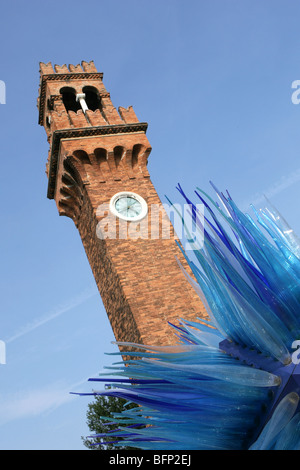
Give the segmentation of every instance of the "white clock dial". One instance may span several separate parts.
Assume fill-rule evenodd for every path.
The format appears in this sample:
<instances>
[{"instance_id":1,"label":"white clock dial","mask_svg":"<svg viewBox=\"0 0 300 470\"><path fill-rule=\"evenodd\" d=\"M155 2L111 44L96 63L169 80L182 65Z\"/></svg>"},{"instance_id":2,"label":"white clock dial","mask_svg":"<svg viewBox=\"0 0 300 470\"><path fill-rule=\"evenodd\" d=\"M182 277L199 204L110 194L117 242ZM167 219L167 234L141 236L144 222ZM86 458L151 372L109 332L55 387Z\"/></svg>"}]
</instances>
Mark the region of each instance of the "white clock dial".
<instances>
[{"instance_id":1,"label":"white clock dial","mask_svg":"<svg viewBox=\"0 0 300 470\"><path fill-rule=\"evenodd\" d=\"M146 216L147 212L147 205L144 199L140 196L134 193L128 192L121 192L114 195L110 202L110 210L117 216L122 219L130 221L136 221L140 220Z\"/></svg>"}]
</instances>

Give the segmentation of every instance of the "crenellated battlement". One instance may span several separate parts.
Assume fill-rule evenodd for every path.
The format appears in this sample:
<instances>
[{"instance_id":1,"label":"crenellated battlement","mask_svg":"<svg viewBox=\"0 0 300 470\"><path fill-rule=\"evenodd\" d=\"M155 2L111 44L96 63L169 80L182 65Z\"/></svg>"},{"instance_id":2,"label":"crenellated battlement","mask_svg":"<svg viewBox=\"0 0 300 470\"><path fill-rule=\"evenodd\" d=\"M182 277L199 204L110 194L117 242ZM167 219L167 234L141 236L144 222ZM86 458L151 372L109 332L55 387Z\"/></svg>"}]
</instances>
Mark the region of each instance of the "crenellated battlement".
<instances>
[{"instance_id":1,"label":"crenellated battlement","mask_svg":"<svg viewBox=\"0 0 300 470\"><path fill-rule=\"evenodd\" d=\"M73 65L74 64L65 65L67 64L59 65L54 64L54 68L51 62L46 63L40 62L40 74L43 75L55 74L78 73L98 73L98 72L95 66L94 61L82 61L81 64Z\"/></svg>"},{"instance_id":2,"label":"crenellated battlement","mask_svg":"<svg viewBox=\"0 0 300 470\"><path fill-rule=\"evenodd\" d=\"M70 156L76 147L78 139L83 139L85 149L89 155L93 155L95 141L102 148L108 163L107 171L99 169L99 162L93 160L93 171L95 175L98 171L101 182L116 179L148 178L149 174L146 168L148 155L152 151L145 135L147 123L140 123L132 107L133 106L116 108L111 101L110 93L106 89L102 80L103 74L98 72L93 61L82 61L80 65L53 65L49 63L40 62L40 95L38 103L39 109L39 122L45 128L50 146L50 155L47 162L46 171L48 178L48 198L55 198L58 205L62 194L56 189L61 187L61 166L65 156ZM122 146L122 165L118 163L119 158L114 149ZM143 157L138 156L137 149L144 148ZM83 181L88 182L89 177L85 177ZM132 158L136 164L132 166ZM118 164L114 165L115 158ZM61 151L65 148L65 154ZM123 172L119 173L123 167Z\"/></svg>"},{"instance_id":3,"label":"crenellated battlement","mask_svg":"<svg viewBox=\"0 0 300 470\"><path fill-rule=\"evenodd\" d=\"M82 61L81 64L76 65L70 64L68 67L66 64L53 66L51 62L46 63L40 62L40 76L39 97L37 103L39 111L39 124L44 126L47 132L47 127L45 126L47 117L47 111L51 111L51 107L54 99L58 100L63 98L61 95L60 91L63 86L72 87L75 93L81 93L84 86L90 86L96 89L100 95L109 95L106 90L102 81L103 77L103 74L98 72L93 61Z\"/></svg>"},{"instance_id":4,"label":"crenellated battlement","mask_svg":"<svg viewBox=\"0 0 300 470\"><path fill-rule=\"evenodd\" d=\"M103 83L103 74L98 72L93 61L82 61L81 64L73 65L74 64L52 65L51 62L46 63L40 62L40 86L38 103L39 113L39 124L44 126L50 140L53 131L60 129L114 125L138 123L139 121L132 107L125 108L123 107L115 108L111 100L110 94L106 89ZM67 116L60 117L66 112Z\"/></svg>"}]
</instances>

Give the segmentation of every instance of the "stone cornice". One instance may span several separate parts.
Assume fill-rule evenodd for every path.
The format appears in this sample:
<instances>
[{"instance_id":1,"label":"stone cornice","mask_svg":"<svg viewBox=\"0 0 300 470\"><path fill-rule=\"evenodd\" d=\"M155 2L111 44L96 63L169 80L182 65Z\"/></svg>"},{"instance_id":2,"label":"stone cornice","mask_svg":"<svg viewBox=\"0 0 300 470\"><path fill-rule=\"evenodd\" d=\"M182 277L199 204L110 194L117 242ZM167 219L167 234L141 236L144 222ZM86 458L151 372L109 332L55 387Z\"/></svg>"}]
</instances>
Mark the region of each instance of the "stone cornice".
<instances>
[{"instance_id":1,"label":"stone cornice","mask_svg":"<svg viewBox=\"0 0 300 470\"><path fill-rule=\"evenodd\" d=\"M48 74L42 75L40 87L39 111L39 124L43 126L43 120L45 104L46 89L46 85L47 81L60 81L81 80L86 79L103 80L103 73L64 73L60 74L59 72L54 74Z\"/></svg>"},{"instance_id":2,"label":"stone cornice","mask_svg":"<svg viewBox=\"0 0 300 470\"><path fill-rule=\"evenodd\" d=\"M70 139L88 137L92 137L100 135L119 134L141 132L146 132L148 125L147 123L134 123L130 124L110 125L102 126L81 128L65 129L55 131L52 136L51 148L51 152L49 164L48 185L48 190L47 197L52 200L54 197L56 185L56 177L59 160L59 155L60 143L62 139Z\"/></svg>"}]
</instances>

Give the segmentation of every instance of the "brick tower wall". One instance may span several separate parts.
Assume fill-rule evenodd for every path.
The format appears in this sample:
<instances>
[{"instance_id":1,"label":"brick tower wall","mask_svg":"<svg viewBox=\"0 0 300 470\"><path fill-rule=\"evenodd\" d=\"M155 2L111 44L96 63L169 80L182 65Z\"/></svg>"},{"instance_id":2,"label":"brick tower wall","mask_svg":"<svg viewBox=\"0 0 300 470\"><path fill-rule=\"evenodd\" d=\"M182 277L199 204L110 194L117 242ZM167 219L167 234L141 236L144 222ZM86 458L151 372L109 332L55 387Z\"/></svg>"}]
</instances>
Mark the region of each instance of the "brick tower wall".
<instances>
[{"instance_id":1,"label":"brick tower wall","mask_svg":"<svg viewBox=\"0 0 300 470\"><path fill-rule=\"evenodd\" d=\"M183 256L175 241L174 231L149 176L147 163L151 148L146 135L147 124L139 122L132 107L115 109L102 82L102 75L97 72L93 63L84 63L80 66L65 66L52 68L52 64L41 64L40 96L38 101L40 125L44 125L50 146L46 172L48 176L48 197L55 200L60 215L71 217L78 229L111 325L117 341L141 342L145 344L175 344L176 338L168 322L178 324L178 318L194 320L198 317L207 318L207 314L198 296L185 278L177 262L176 256L191 275ZM149 210L148 217L135 228L144 230L142 238L99 238L99 226L109 214L109 210L103 211L113 196L120 191L130 191L138 194L147 202ZM66 86L74 88L79 95L87 85L96 89L102 102L98 110L66 110L60 91ZM152 238L151 208L160 206L162 214L161 232L158 238ZM121 227L117 219L117 232ZM170 238L165 236L170 231Z\"/></svg>"}]
</instances>

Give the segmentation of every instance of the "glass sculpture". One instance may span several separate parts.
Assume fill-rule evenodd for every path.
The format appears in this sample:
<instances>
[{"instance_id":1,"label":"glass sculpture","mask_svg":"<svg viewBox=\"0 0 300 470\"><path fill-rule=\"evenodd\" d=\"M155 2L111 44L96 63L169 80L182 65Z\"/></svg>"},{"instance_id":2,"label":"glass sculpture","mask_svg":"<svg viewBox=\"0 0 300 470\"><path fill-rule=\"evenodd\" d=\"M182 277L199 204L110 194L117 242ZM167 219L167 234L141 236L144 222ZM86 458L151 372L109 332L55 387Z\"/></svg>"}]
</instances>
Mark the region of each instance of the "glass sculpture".
<instances>
[{"instance_id":1,"label":"glass sculpture","mask_svg":"<svg viewBox=\"0 0 300 470\"><path fill-rule=\"evenodd\" d=\"M197 319L194 323L179 318L179 326L171 325L179 343L171 346L140 345L125 343L127 360L115 363L104 376L89 379L94 383L105 384L104 390L94 390L86 395L111 395L124 398L140 406L114 416L114 423L119 423L118 429L104 435L116 446L125 444L118 439L125 439L127 445L142 449L227 450L231 449L300 450L300 416L299 407L300 385L298 359L296 347L300 338L300 244L298 238L280 214L268 201L265 208L257 210L253 207L253 216L240 211L229 194L225 196L212 184L217 196L217 202L197 187L194 201L190 200L179 184L177 189L190 209L190 216L205 241L201 246L194 242L192 252L187 252L179 245L193 273L193 278L181 267L187 280L192 284L205 306L210 320ZM198 212L197 203L204 204L204 223ZM186 227L186 239L193 238ZM103 435L89 436L100 439Z\"/></svg>"}]
</instances>

